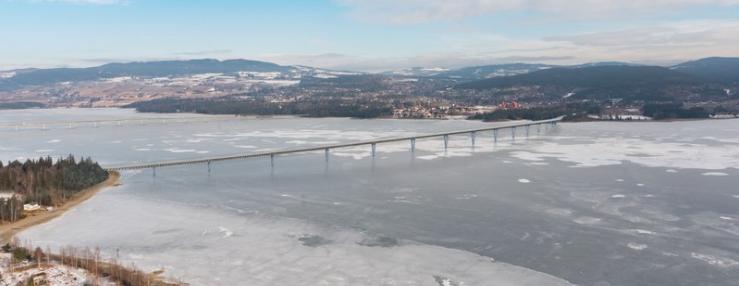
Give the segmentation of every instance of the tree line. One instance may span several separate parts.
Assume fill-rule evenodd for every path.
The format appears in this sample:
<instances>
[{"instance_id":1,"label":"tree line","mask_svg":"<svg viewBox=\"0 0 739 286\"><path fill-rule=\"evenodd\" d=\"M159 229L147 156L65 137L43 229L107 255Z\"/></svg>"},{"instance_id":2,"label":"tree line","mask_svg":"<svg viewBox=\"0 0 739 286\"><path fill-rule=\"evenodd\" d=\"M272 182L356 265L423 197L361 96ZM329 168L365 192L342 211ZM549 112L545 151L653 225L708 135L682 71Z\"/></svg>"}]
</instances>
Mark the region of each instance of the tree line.
<instances>
[{"instance_id":1,"label":"tree line","mask_svg":"<svg viewBox=\"0 0 739 286\"><path fill-rule=\"evenodd\" d=\"M101 255L99 249L79 249L71 247L65 247L60 249L55 253L50 249L43 250L28 243L23 245L16 240L1 247L0 251L10 254L10 260L7 266L11 273L17 271L25 271L31 269L38 269L39 271L60 265L66 266L87 271L86 281L78 281L85 285L108 285L110 281L115 285L138 286L172 286L189 285L178 280L169 281L170 279L166 280L154 273L148 273L138 268L134 265L127 266L116 259L104 259ZM21 285L47 285L45 284L34 284L34 276L29 276Z\"/></svg>"},{"instance_id":2,"label":"tree line","mask_svg":"<svg viewBox=\"0 0 739 286\"><path fill-rule=\"evenodd\" d=\"M601 109L598 105L590 104L572 104L566 104L542 107L536 107L524 109L501 109L491 112L471 116L469 119L474 120L492 121L503 120L530 120L534 121L550 119L560 116L565 115L564 121L574 121L586 119L589 114L601 114Z\"/></svg>"},{"instance_id":3,"label":"tree line","mask_svg":"<svg viewBox=\"0 0 739 286\"><path fill-rule=\"evenodd\" d=\"M315 99L285 102L273 102L260 98L246 100L234 97L225 97L213 99L188 99L168 98L134 103L125 107L134 108L140 112L170 113L183 112L190 112L206 114L260 115L295 115L309 117L341 117L364 118L375 118L393 115L393 108L391 104L376 101L359 99L346 100L338 99Z\"/></svg>"},{"instance_id":4,"label":"tree line","mask_svg":"<svg viewBox=\"0 0 739 286\"><path fill-rule=\"evenodd\" d=\"M36 203L46 206L58 206L62 204L70 197L80 191L104 181L108 178L108 173L89 157L78 160L70 154L67 158L61 158L56 161L50 157L43 157L36 160L28 160L21 162L17 160L9 162L5 166L0 160L0 191L12 193L12 197L0 199L0 222L11 222L20 219L22 215L23 203Z\"/></svg>"}]
</instances>

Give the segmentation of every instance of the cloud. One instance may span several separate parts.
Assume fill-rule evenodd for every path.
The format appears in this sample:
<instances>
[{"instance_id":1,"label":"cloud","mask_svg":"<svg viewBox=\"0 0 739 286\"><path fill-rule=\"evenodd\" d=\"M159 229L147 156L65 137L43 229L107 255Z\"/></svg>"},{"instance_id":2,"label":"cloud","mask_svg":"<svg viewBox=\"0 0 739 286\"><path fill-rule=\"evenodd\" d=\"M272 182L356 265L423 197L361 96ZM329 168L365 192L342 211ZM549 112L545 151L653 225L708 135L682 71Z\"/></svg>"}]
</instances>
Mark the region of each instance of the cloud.
<instances>
[{"instance_id":1,"label":"cloud","mask_svg":"<svg viewBox=\"0 0 739 286\"><path fill-rule=\"evenodd\" d=\"M450 20L498 13L508 11L517 11L538 12L563 17L592 18L618 15L622 16L626 15L630 16L661 11L674 11L675 9L696 6L722 6L739 5L739 0L584 0L432 0L334 0L340 4L349 8L353 16L365 20L398 24L408 24L428 22L440 20Z\"/></svg>"},{"instance_id":2,"label":"cloud","mask_svg":"<svg viewBox=\"0 0 739 286\"><path fill-rule=\"evenodd\" d=\"M648 64L666 65L711 56L736 56L739 52L739 20L695 20L689 21L668 22L637 28L574 34L566 34L541 38L520 38L491 33L471 32L447 34L439 38L438 45L446 48L438 51L419 54L382 56L341 54L297 55L278 54L264 55L259 58L284 64L298 64L336 69L376 72L418 66L430 67L437 66L452 68L468 66L520 62L559 64L576 64L600 61L621 61Z\"/></svg>"},{"instance_id":3,"label":"cloud","mask_svg":"<svg viewBox=\"0 0 739 286\"><path fill-rule=\"evenodd\" d=\"M176 55L181 56L208 56L223 55L232 53L232 50L228 49L216 49L212 50L192 51L191 51L176 53Z\"/></svg>"},{"instance_id":4,"label":"cloud","mask_svg":"<svg viewBox=\"0 0 739 286\"><path fill-rule=\"evenodd\" d=\"M665 23L654 26L594 33L549 37L543 40L574 47L573 53L577 53L580 57L599 58L609 58L619 60L626 59L643 62L655 61L660 62L673 62L687 59L711 56L736 56L739 52L739 24L739 20L698 20Z\"/></svg>"},{"instance_id":5,"label":"cloud","mask_svg":"<svg viewBox=\"0 0 739 286\"><path fill-rule=\"evenodd\" d=\"M310 55L288 54L261 55L256 58L285 65L304 65L339 70L371 72L380 72L418 66L456 68L468 66L517 62L560 62L574 60L569 56L522 56L478 54L461 57L456 53L431 53L419 55L382 57L374 56L358 56L333 53L329 54Z\"/></svg>"}]
</instances>

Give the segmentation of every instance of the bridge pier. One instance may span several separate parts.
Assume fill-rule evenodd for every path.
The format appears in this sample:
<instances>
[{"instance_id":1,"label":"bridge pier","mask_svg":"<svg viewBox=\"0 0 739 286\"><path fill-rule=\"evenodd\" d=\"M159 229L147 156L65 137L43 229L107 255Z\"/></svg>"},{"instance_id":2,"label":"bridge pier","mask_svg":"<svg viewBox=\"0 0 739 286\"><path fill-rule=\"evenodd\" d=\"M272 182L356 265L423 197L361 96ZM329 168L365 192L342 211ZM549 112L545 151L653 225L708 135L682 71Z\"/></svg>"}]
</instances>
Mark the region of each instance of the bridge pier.
<instances>
[{"instance_id":1,"label":"bridge pier","mask_svg":"<svg viewBox=\"0 0 739 286\"><path fill-rule=\"evenodd\" d=\"M156 166L152 167L152 176L155 177L156 177L156 167L154 167Z\"/></svg>"},{"instance_id":2,"label":"bridge pier","mask_svg":"<svg viewBox=\"0 0 739 286\"><path fill-rule=\"evenodd\" d=\"M371 155L374 159L376 156L376 143L371 143Z\"/></svg>"},{"instance_id":3,"label":"bridge pier","mask_svg":"<svg viewBox=\"0 0 739 286\"><path fill-rule=\"evenodd\" d=\"M516 128L515 126L511 128L511 130L512 140L515 141L516 133Z\"/></svg>"},{"instance_id":4,"label":"bridge pier","mask_svg":"<svg viewBox=\"0 0 739 286\"><path fill-rule=\"evenodd\" d=\"M526 125L526 137L528 140L529 136L530 130L530 125Z\"/></svg>"},{"instance_id":5,"label":"bridge pier","mask_svg":"<svg viewBox=\"0 0 739 286\"><path fill-rule=\"evenodd\" d=\"M211 161L208 161L207 164L207 168L209 175L211 172Z\"/></svg>"},{"instance_id":6,"label":"bridge pier","mask_svg":"<svg viewBox=\"0 0 739 286\"><path fill-rule=\"evenodd\" d=\"M325 148L327 149L324 149L325 161L327 163L329 162L330 154L329 148Z\"/></svg>"},{"instance_id":7,"label":"bridge pier","mask_svg":"<svg viewBox=\"0 0 739 286\"><path fill-rule=\"evenodd\" d=\"M270 167L273 168L274 168L275 155L274 154L270 154Z\"/></svg>"},{"instance_id":8,"label":"bridge pier","mask_svg":"<svg viewBox=\"0 0 739 286\"><path fill-rule=\"evenodd\" d=\"M412 138L410 139L411 149L411 153L415 153L416 145L416 138Z\"/></svg>"},{"instance_id":9,"label":"bridge pier","mask_svg":"<svg viewBox=\"0 0 739 286\"><path fill-rule=\"evenodd\" d=\"M472 149L474 149L476 145L476 132L474 131L472 132L470 132L470 136Z\"/></svg>"},{"instance_id":10,"label":"bridge pier","mask_svg":"<svg viewBox=\"0 0 739 286\"><path fill-rule=\"evenodd\" d=\"M497 144L498 140L498 129L494 129L493 132L494 145L495 144Z\"/></svg>"},{"instance_id":11,"label":"bridge pier","mask_svg":"<svg viewBox=\"0 0 739 286\"><path fill-rule=\"evenodd\" d=\"M444 149L445 153L448 149L448 147L449 135L443 135L443 139Z\"/></svg>"}]
</instances>

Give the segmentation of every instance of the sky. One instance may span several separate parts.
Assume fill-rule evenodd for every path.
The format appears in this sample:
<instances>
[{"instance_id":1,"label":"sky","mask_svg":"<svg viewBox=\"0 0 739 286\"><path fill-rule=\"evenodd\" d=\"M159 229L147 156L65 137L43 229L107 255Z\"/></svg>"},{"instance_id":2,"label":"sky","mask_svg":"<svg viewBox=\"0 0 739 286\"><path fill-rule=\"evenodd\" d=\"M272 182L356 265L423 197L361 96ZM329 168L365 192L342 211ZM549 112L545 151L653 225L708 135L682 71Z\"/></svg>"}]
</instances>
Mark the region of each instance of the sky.
<instances>
[{"instance_id":1,"label":"sky","mask_svg":"<svg viewBox=\"0 0 739 286\"><path fill-rule=\"evenodd\" d=\"M207 0L0 0L0 70L34 67L82 67L119 62L205 58L228 59L240 58L344 70L382 71L421 66L454 68L466 66L518 62L560 64L573 64L602 61L618 61L662 65L711 56L739 56L739 0L307 0L293 1Z\"/></svg>"}]
</instances>

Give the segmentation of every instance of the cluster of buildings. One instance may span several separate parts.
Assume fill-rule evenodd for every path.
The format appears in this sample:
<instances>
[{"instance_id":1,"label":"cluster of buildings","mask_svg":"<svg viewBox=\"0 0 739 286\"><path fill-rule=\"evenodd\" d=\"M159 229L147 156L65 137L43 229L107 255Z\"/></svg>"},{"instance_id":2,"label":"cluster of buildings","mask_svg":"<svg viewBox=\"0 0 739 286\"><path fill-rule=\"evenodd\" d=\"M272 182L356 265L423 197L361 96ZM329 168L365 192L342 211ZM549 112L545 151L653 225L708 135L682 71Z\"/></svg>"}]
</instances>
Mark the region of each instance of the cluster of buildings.
<instances>
[{"instance_id":1,"label":"cluster of buildings","mask_svg":"<svg viewBox=\"0 0 739 286\"><path fill-rule=\"evenodd\" d=\"M447 119L459 117L463 117L490 112L497 110L498 106L467 106L453 104L449 105L432 106L418 105L414 105L409 107L395 108L393 114L393 118L404 119Z\"/></svg>"}]
</instances>

